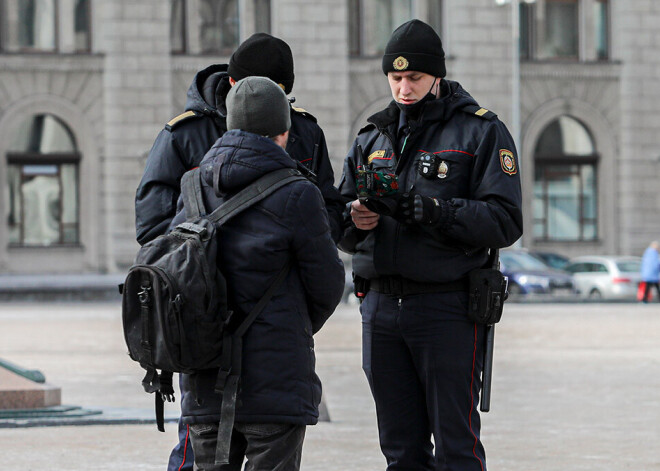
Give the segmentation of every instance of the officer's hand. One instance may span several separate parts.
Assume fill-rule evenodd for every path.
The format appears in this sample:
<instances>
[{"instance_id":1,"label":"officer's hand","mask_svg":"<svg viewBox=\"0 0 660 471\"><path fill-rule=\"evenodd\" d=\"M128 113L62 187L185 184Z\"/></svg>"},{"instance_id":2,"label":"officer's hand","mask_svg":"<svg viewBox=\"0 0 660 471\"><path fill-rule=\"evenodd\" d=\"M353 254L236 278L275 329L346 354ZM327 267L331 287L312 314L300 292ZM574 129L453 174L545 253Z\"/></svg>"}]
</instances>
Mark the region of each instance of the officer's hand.
<instances>
[{"instance_id":1,"label":"officer's hand","mask_svg":"<svg viewBox=\"0 0 660 471\"><path fill-rule=\"evenodd\" d=\"M399 198L397 207L393 217L399 221L406 224L427 224L439 226L443 226L453 220L455 211L451 204L446 200L419 195L411 194L404 194Z\"/></svg>"},{"instance_id":2,"label":"officer's hand","mask_svg":"<svg viewBox=\"0 0 660 471\"><path fill-rule=\"evenodd\" d=\"M358 200L356 200L351 203L351 217L354 224L358 229L365 230L371 230L377 226L380 215L370 210Z\"/></svg>"}]
</instances>

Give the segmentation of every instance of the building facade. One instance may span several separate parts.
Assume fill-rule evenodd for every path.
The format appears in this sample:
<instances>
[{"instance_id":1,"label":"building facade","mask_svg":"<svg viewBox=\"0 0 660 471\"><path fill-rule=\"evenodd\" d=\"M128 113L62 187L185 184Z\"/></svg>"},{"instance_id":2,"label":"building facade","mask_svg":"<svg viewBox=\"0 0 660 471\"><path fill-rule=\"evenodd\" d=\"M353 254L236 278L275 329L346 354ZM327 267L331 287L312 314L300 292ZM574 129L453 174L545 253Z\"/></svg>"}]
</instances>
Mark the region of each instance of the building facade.
<instances>
[{"instance_id":1,"label":"building facade","mask_svg":"<svg viewBox=\"0 0 660 471\"><path fill-rule=\"evenodd\" d=\"M296 105L308 109L324 128L338 184L344 156L355 134L369 115L385 106L391 98L386 80L381 71L381 54L391 30L414 16L432 24L441 35L447 55L448 78L459 81L483 106L496 112L506 124L519 123L519 148L524 197L525 233L520 245L567 254L640 254L649 241L660 238L660 193L657 182L660 175L660 45L660 2L648 0L521 0L518 15L512 15L512 4L491 0L0 0L0 214L0 274L120 272L130 266L137 249L134 228L134 196L151 143L167 121L182 112L188 87L196 71L212 63L226 63L234 47L254 32L266 31L287 41L294 52ZM518 16L519 40L513 27Z\"/></svg>"}]
</instances>

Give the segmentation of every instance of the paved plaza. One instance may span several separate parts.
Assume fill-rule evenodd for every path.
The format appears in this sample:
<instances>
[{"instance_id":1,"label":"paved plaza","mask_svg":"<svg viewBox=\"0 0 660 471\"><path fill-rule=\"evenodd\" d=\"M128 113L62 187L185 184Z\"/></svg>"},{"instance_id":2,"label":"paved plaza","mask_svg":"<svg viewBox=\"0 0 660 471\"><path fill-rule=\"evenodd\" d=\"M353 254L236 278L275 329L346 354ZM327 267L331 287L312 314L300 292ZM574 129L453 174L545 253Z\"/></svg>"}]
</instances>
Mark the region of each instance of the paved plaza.
<instances>
[{"instance_id":1,"label":"paved plaza","mask_svg":"<svg viewBox=\"0 0 660 471\"><path fill-rule=\"evenodd\" d=\"M660 470L660 304L509 304L497 329L491 412L482 416L482 433L490 471ZM121 330L120 308L117 303L91 303L69 304L48 303L40 304L0 304L0 357L26 368L42 370L48 382L62 388L62 403L104 411L102 418L120 411L136 418L153 416L153 398L141 391L141 369L127 357ZM377 471L386 468L378 447L373 403L361 368L360 321L357 307L342 305L316 339L317 363L331 420L308 429L303 456L303 471ZM164 470L167 457L176 440L176 424L166 424L166 433L158 433L154 424L97 425L14 428L0 428L0 450L5 468L24 471L95 470ZM177 414L178 403L166 408L171 417Z\"/></svg>"}]
</instances>

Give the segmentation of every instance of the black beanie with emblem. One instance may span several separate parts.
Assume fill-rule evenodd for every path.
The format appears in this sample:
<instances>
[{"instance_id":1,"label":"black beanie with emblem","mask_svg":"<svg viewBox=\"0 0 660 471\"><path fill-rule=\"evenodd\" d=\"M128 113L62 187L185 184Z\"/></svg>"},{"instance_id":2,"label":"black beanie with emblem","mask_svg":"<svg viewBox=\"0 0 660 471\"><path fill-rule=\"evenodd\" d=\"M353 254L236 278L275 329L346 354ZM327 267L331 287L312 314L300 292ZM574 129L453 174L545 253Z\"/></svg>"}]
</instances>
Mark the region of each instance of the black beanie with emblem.
<instances>
[{"instance_id":1,"label":"black beanie with emblem","mask_svg":"<svg viewBox=\"0 0 660 471\"><path fill-rule=\"evenodd\" d=\"M231 78L237 81L249 76L263 76L269 78L282 87L287 95L291 92L294 81L294 66L292 52L287 43L266 33L255 33L239 45L230 58L227 72Z\"/></svg>"},{"instance_id":2,"label":"black beanie with emblem","mask_svg":"<svg viewBox=\"0 0 660 471\"><path fill-rule=\"evenodd\" d=\"M417 19L406 22L395 29L386 47L382 62L383 73L393 72L414 71L423 72L436 77L446 77L445 55L440 38L431 26Z\"/></svg>"}]
</instances>

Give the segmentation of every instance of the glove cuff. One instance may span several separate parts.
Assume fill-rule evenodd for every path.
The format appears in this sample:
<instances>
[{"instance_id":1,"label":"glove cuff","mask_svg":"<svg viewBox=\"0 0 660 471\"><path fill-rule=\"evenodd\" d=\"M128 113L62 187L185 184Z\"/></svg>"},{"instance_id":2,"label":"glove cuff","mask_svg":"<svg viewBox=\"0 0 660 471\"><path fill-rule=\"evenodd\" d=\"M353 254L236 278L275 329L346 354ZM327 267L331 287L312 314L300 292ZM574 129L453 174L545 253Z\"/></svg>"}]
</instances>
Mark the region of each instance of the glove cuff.
<instances>
[{"instance_id":1,"label":"glove cuff","mask_svg":"<svg viewBox=\"0 0 660 471\"><path fill-rule=\"evenodd\" d=\"M415 221L419 223L428 224L440 227L445 227L453 223L455 219L456 209L449 201L437 198L425 197L419 195L415 195L414 214Z\"/></svg>"}]
</instances>

